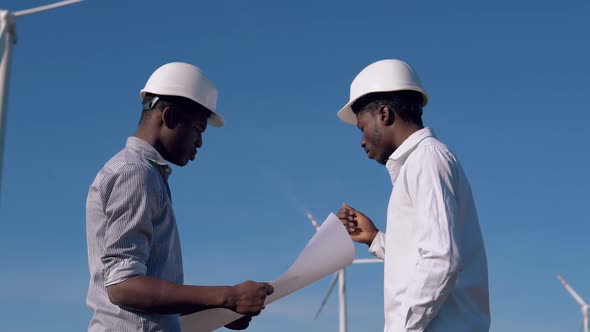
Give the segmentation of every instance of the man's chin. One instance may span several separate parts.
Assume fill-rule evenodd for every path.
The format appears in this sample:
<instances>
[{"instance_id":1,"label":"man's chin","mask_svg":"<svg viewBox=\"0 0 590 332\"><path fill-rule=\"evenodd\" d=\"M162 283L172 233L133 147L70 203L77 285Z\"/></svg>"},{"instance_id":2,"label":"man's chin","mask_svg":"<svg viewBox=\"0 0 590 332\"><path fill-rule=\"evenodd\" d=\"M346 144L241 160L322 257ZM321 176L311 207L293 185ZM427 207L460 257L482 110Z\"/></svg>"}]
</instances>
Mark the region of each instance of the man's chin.
<instances>
[{"instance_id":1,"label":"man's chin","mask_svg":"<svg viewBox=\"0 0 590 332\"><path fill-rule=\"evenodd\" d=\"M386 164L388 160L389 159L375 159L376 162L382 165L386 165Z\"/></svg>"},{"instance_id":2,"label":"man's chin","mask_svg":"<svg viewBox=\"0 0 590 332\"><path fill-rule=\"evenodd\" d=\"M388 159L386 158L387 159L379 158L379 159L371 157L372 156L368 156L368 158L373 160L380 164L385 165L386 165Z\"/></svg>"},{"instance_id":3,"label":"man's chin","mask_svg":"<svg viewBox=\"0 0 590 332\"><path fill-rule=\"evenodd\" d=\"M182 167L187 165L189 162L189 160L188 159L185 159L181 160L167 160L171 163L177 166L178 166Z\"/></svg>"},{"instance_id":4,"label":"man's chin","mask_svg":"<svg viewBox=\"0 0 590 332\"><path fill-rule=\"evenodd\" d=\"M386 157L383 161L383 158L375 158L375 157L370 154L372 153L368 153L367 156L368 158L376 161L377 163L385 165L387 161L387 159Z\"/></svg>"}]
</instances>

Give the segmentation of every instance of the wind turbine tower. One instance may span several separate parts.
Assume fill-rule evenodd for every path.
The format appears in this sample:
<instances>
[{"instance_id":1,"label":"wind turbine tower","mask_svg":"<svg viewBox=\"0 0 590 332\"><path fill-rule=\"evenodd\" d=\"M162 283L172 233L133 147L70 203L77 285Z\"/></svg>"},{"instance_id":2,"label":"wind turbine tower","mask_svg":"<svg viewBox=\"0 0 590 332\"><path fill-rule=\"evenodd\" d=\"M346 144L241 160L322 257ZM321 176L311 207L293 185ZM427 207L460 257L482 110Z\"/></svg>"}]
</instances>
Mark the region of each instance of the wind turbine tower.
<instances>
[{"instance_id":1,"label":"wind turbine tower","mask_svg":"<svg viewBox=\"0 0 590 332\"><path fill-rule=\"evenodd\" d=\"M24 16L41 12L79 2L84 0L68 0L20 11L12 12L5 10L0 10L0 41L4 44L0 46L3 50L0 61L0 189L2 182L2 173L5 131L6 125L7 103L9 80L12 45L16 43L16 20Z\"/></svg>"},{"instance_id":2,"label":"wind turbine tower","mask_svg":"<svg viewBox=\"0 0 590 332\"><path fill-rule=\"evenodd\" d=\"M345 268L335 272L333 278L328 289L328 291L321 304L316 314L315 318L316 320L325 305L337 281L339 286L339 332L347 332L347 312L346 289L345 272ZM374 263L381 263L382 261L378 259L372 259L354 259L353 264ZM319 230L319 225L309 211L306 211L306 215L315 228Z\"/></svg>"},{"instance_id":3,"label":"wind turbine tower","mask_svg":"<svg viewBox=\"0 0 590 332\"><path fill-rule=\"evenodd\" d=\"M588 317L589 306L575 290L559 275L557 277L562 284L565 288L580 306L581 307L582 315L583 332L590 332L590 329Z\"/></svg>"}]
</instances>

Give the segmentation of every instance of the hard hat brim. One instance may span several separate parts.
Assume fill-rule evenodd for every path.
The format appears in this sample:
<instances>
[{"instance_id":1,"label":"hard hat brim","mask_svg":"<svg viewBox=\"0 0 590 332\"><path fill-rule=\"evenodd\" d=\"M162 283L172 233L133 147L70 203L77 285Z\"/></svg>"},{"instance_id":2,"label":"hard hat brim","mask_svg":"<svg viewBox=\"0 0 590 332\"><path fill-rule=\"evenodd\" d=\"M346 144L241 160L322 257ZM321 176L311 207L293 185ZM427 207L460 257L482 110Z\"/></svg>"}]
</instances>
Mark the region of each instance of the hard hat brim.
<instances>
[{"instance_id":1,"label":"hard hat brim","mask_svg":"<svg viewBox=\"0 0 590 332\"><path fill-rule=\"evenodd\" d=\"M208 119L208 124L212 126L217 128L221 128L224 124L224 122L225 122L223 117L215 112L212 111L212 112L209 118Z\"/></svg>"},{"instance_id":2,"label":"hard hat brim","mask_svg":"<svg viewBox=\"0 0 590 332\"><path fill-rule=\"evenodd\" d=\"M349 124L353 125L357 125L357 118L352 109L351 105L357 100L355 99L346 104L342 109L337 112L338 117L343 121Z\"/></svg>"}]
</instances>

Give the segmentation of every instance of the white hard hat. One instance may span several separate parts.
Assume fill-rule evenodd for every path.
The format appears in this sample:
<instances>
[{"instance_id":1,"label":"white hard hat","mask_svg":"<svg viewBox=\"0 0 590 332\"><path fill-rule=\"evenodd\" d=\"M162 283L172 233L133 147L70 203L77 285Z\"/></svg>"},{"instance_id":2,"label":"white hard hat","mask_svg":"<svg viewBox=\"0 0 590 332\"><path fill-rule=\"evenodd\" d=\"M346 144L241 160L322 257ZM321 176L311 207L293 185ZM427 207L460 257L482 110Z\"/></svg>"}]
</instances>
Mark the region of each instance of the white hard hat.
<instances>
[{"instance_id":1,"label":"white hard hat","mask_svg":"<svg viewBox=\"0 0 590 332\"><path fill-rule=\"evenodd\" d=\"M356 77L351 84L349 101L337 114L340 119L350 124L357 125L357 120L356 116L353 112L351 106L356 100L370 93L379 92L386 92L407 90L411 90L419 92L423 95L423 101L422 106L426 105L428 101L428 97L423 87L417 74L409 65L402 61L393 59L386 59L371 64L362 70Z\"/></svg>"},{"instance_id":2,"label":"white hard hat","mask_svg":"<svg viewBox=\"0 0 590 332\"><path fill-rule=\"evenodd\" d=\"M211 116L208 119L208 123L215 127L222 127L224 124L224 120L216 111L216 106L218 91L213 82L207 78L202 70L188 63L176 62L172 62L159 67L149 78L145 86L140 92L141 97L144 98L146 93L168 96L178 96L187 98L203 106L212 112Z\"/></svg>"}]
</instances>

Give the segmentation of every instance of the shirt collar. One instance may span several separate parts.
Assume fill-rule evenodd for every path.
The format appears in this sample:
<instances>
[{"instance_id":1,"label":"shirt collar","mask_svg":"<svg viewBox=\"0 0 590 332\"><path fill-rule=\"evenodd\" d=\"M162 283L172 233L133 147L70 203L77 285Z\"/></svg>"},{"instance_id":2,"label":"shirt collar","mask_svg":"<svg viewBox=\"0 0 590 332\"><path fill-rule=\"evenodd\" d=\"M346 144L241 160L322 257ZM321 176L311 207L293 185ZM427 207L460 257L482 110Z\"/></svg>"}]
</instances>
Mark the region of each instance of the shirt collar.
<instances>
[{"instance_id":1,"label":"shirt collar","mask_svg":"<svg viewBox=\"0 0 590 332\"><path fill-rule=\"evenodd\" d=\"M172 169L165 160L154 147L145 141L137 137L133 136L127 139L126 147L130 148L136 151L143 157L148 160L158 168L162 174L166 178L172 173Z\"/></svg>"},{"instance_id":2,"label":"shirt collar","mask_svg":"<svg viewBox=\"0 0 590 332\"><path fill-rule=\"evenodd\" d=\"M408 157L414 150L421 141L429 137L436 137L433 130L427 127L419 130L410 135L391 155L386 163L386 167L389 172L391 177L392 183L395 183L400 170L403 165Z\"/></svg>"}]
</instances>

